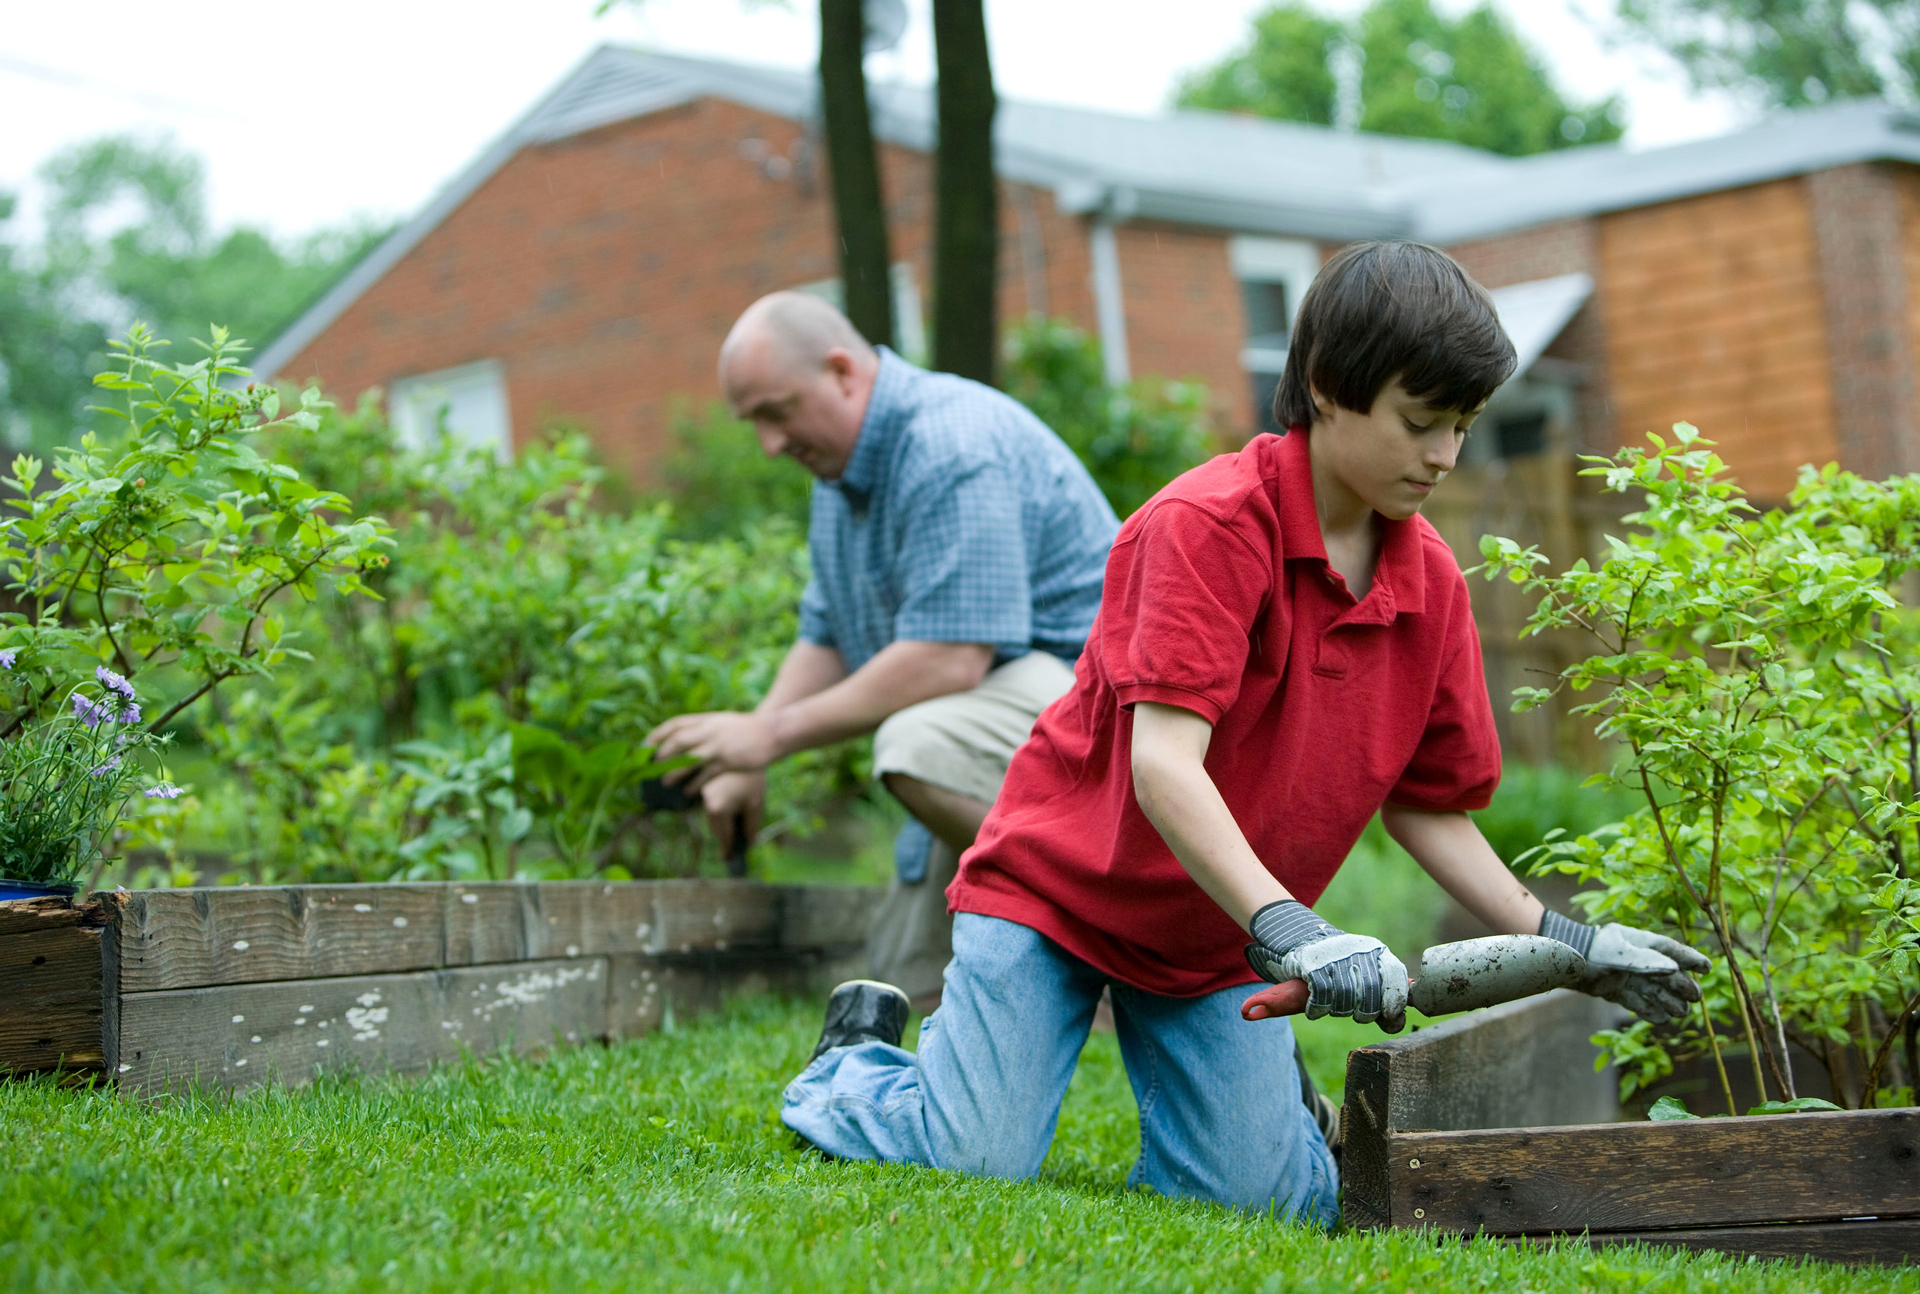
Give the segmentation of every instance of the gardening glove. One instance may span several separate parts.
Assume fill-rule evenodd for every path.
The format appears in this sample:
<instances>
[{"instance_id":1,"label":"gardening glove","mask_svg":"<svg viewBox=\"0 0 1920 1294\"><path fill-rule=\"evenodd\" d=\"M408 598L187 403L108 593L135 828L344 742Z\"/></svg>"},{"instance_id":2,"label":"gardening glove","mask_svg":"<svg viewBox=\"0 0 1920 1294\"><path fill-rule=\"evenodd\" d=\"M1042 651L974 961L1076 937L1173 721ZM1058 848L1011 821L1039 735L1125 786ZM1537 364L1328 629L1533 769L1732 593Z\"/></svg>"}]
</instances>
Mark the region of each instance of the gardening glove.
<instances>
[{"instance_id":1,"label":"gardening glove","mask_svg":"<svg viewBox=\"0 0 1920 1294\"><path fill-rule=\"evenodd\" d=\"M1254 914L1249 927L1254 939L1244 951L1252 970L1270 983L1305 980L1309 993L1305 1014L1310 1018L1332 1015L1349 1016L1360 1022L1378 1021L1388 1033L1403 1029L1410 980L1403 964L1379 939L1342 932L1293 899L1269 903Z\"/></svg>"},{"instance_id":2,"label":"gardening glove","mask_svg":"<svg viewBox=\"0 0 1920 1294\"><path fill-rule=\"evenodd\" d=\"M1707 958L1689 946L1658 934L1617 923L1595 926L1582 923L1549 909L1543 915L1539 933L1571 946L1587 961L1586 972L1575 988L1626 1007L1655 1025L1687 1016L1691 1004L1701 1001L1701 990L1692 976L1711 968Z\"/></svg>"}]
</instances>

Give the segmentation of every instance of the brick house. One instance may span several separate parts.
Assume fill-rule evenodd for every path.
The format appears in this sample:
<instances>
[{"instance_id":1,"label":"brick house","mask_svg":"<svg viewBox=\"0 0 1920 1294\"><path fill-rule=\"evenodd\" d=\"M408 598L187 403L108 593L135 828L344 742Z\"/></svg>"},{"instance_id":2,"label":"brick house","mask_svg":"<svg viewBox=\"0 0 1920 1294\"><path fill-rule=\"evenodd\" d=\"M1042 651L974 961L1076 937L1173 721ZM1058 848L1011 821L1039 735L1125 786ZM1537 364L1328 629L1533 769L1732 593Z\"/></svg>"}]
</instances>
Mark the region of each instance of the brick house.
<instances>
[{"instance_id":1,"label":"brick house","mask_svg":"<svg viewBox=\"0 0 1920 1294\"><path fill-rule=\"evenodd\" d=\"M1329 248L1354 238L1409 235L1446 246L1492 289L1523 354L1523 375L1500 394L1472 454L1509 459L1552 447L1604 449L1684 416L1715 437L1749 490L1779 497L1800 462L1833 460L1874 475L1920 468L1920 250L1920 122L1873 102L1778 115L1734 136L1636 153L1607 145L1515 160L1455 145L1190 111L1149 119L1006 101L997 122L1003 188L1002 311L1009 320L1033 310L1074 320L1101 337L1109 373L1199 378L1210 388L1217 430L1234 439L1258 429L1300 292ZM734 316L760 293L787 286L833 291L832 213L819 170L811 76L602 47L261 354L260 371L289 380L316 379L344 398L379 385L401 427L418 429L445 407L456 430L505 446L560 418L588 427L611 462L644 477L663 446L675 401L713 398L715 349ZM932 109L927 91L880 86L875 93L904 351L924 345L921 302L930 279Z\"/></svg>"}]
</instances>

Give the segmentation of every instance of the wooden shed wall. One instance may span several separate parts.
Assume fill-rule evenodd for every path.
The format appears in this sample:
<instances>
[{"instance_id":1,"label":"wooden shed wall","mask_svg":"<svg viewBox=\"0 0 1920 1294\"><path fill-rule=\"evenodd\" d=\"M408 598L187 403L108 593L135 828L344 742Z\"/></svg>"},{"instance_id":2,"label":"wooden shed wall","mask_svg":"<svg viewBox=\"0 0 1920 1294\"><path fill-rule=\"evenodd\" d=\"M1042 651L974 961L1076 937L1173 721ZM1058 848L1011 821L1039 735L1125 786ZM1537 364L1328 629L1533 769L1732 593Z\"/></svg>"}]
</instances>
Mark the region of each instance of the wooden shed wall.
<instances>
[{"instance_id":1,"label":"wooden shed wall","mask_svg":"<svg viewBox=\"0 0 1920 1294\"><path fill-rule=\"evenodd\" d=\"M1642 444L1644 433L1685 419L1719 444L1748 492L1765 500L1785 497L1802 462L1826 463L1837 455L1825 320L1814 227L1803 181L1797 177L1603 216L1599 230L1599 290L1619 444Z\"/></svg>"}]
</instances>

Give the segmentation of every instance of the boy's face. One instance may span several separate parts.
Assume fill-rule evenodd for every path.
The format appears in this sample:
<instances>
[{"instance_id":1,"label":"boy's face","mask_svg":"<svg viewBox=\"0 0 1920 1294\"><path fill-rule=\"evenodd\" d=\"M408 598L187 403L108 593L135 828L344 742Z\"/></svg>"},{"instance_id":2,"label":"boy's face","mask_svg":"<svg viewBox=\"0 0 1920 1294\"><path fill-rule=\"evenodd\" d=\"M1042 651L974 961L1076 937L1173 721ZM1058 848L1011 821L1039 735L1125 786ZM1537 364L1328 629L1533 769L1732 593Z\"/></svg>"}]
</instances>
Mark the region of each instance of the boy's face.
<instances>
[{"instance_id":1,"label":"boy's face","mask_svg":"<svg viewBox=\"0 0 1920 1294\"><path fill-rule=\"evenodd\" d=\"M1404 520L1418 512L1435 487L1454 467L1465 433L1482 410L1437 410L1407 393L1396 376L1378 393L1370 410L1362 412L1342 408L1316 391L1313 396L1317 416L1309 434L1316 489L1323 508L1344 503L1362 504L1392 520Z\"/></svg>"}]
</instances>

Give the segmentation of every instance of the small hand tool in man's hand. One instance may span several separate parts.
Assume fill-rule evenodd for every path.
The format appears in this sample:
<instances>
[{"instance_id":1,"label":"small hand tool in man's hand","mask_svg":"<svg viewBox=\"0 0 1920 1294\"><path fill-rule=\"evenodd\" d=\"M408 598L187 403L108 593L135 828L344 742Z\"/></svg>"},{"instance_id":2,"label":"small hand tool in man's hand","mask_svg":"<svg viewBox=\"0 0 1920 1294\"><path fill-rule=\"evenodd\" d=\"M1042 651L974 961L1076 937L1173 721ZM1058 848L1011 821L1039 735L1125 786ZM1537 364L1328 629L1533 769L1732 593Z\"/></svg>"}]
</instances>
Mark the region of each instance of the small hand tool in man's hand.
<instances>
[{"instance_id":1,"label":"small hand tool in man's hand","mask_svg":"<svg viewBox=\"0 0 1920 1294\"><path fill-rule=\"evenodd\" d=\"M644 807L651 812L687 812L702 808L703 802L698 792L689 792L682 781L669 781L664 778L652 778L641 781L640 788ZM734 815L725 861L728 877L743 878L747 873L747 849L748 845L747 814L743 811Z\"/></svg>"},{"instance_id":2,"label":"small hand tool in man's hand","mask_svg":"<svg viewBox=\"0 0 1920 1294\"><path fill-rule=\"evenodd\" d=\"M1405 1002L1426 1016L1435 1016L1498 1004L1559 988L1579 988L1590 972L1589 964L1567 943L1543 936L1505 935L1460 941L1431 947L1422 955L1422 974L1410 983ZM1309 1011L1308 984L1298 978L1257 991L1242 1004L1243 1019L1256 1020Z\"/></svg>"}]
</instances>

